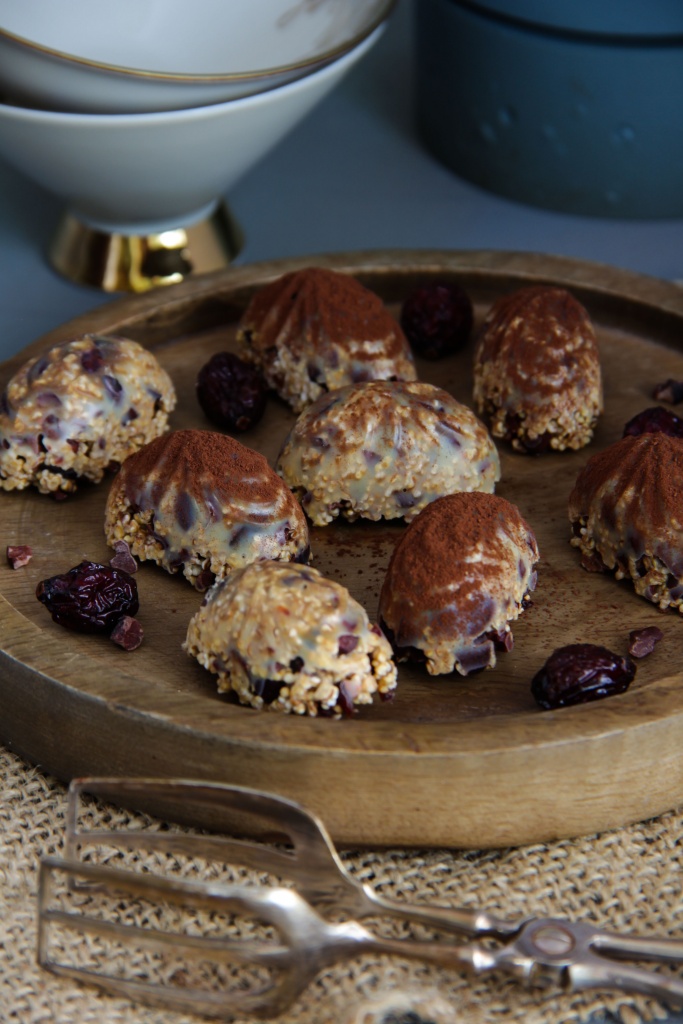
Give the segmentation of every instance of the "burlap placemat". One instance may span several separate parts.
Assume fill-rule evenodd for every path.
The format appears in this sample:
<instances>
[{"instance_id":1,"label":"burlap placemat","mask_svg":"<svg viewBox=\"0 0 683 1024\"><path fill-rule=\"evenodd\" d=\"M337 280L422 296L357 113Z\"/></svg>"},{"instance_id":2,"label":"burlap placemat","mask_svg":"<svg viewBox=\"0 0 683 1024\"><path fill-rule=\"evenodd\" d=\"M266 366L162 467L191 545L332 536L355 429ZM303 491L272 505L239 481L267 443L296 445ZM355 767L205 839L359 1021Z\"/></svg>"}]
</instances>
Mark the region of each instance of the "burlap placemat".
<instances>
[{"instance_id":1,"label":"burlap placemat","mask_svg":"<svg viewBox=\"0 0 683 1024\"><path fill-rule=\"evenodd\" d=\"M682 813L669 813L641 824L578 840L495 851L343 851L343 860L354 873L387 896L414 901L429 900L486 908L504 916L546 914L593 921L612 930L664 935L683 934L681 855ZM196 1024L197 1017L139 1006L45 972L36 964L36 898L37 868L40 856L62 852L65 826L66 792L63 786L0 747L2 794L0 801L0 1021L27 1024ZM494 1021L555 1024L613 1014L628 1024L665 1018L667 1010L652 1000L611 993L564 995L524 990L514 982L499 977L474 980L452 971L386 958L363 957L331 970L312 984L298 1003L279 1020L307 1024L393 1024L400 1020L450 1024L458 1019L473 1024ZM136 815L116 810L120 819L136 825ZM399 925L396 934L411 935L410 929Z\"/></svg>"}]
</instances>

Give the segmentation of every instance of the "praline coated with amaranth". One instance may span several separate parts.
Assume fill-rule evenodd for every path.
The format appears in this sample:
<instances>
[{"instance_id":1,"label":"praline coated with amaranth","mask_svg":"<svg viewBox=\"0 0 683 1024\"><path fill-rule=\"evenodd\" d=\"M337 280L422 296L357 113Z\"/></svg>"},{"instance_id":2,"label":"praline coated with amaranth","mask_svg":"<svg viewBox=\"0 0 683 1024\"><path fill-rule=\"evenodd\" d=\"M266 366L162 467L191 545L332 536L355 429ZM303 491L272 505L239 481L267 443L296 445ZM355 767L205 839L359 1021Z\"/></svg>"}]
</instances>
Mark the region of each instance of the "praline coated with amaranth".
<instances>
[{"instance_id":1,"label":"praline coated with amaranth","mask_svg":"<svg viewBox=\"0 0 683 1024\"><path fill-rule=\"evenodd\" d=\"M488 432L472 411L439 387L423 382L381 382L375 381L342 387L321 397L300 415L284 444L276 464L277 471L300 498L307 515L315 525L325 525L339 515L351 520L361 517L372 520L401 518L410 522L427 503L445 494L463 490L492 491L501 474L498 453Z\"/></svg>"},{"instance_id":2,"label":"praline coated with amaranth","mask_svg":"<svg viewBox=\"0 0 683 1024\"><path fill-rule=\"evenodd\" d=\"M394 549L380 595L379 618L398 658L426 661L427 670L432 676L456 671L462 675L496 665L496 649L511 651L514 642L509 623L519 617L536 585L535 565L540 556L535 536L515 505L497 495L475 492L447 495L429 504L409 526Z\"/></svg>"},{"instance_id":3,"label":"praline coated with amaranth","mask_svg":"<svg viewBox=\"0 0 683 1024\"><path fill-rule=\"evenodd\" d=\"M169 414L177 403L172 381L153 354L135 341L115 336L86 335L57 345L27 361L10 380L0 400L0 487L5 490L22 489L34 484L42 493L64 494L76 491L79 479L100 482L107 469L117 467L121 460L167 430Z\"/></svg>"},{"instance_id":4,"label":"praline coated with amaranth","mask_svg":"<svg viewBox=\"0 0 683 1024\"><path fill-rule=\"evenodd\" d=\"M665 609L671 606L683 612L683 439L657 432L626 436L590 458L579 475L569 498L569 517L573 530L572 545L580 549L582 566L589 571L611 571L619 579L629 578L639 595Z\"/></svg>"},{"instance_id":5,"label":"praline coated with amaranth","mask_svg":"<svg viewBox=\"0 0 683 1024\"><path fill-rule=\"evenodd\" d=\"M585 308L566 289L541 285L522 288L497 300L489 312L477 338L474 360L474 400L477 411L489 421L493 436L507 440L519 451L537 453L549 450L579 449L590 442L603 404L600 360L594 328Z\"/></svg>"},{"instance_id":6,"label":"praline coated with amaranth","mask_svg":"<svg viewBox=\"0 0 683 1024\"><path fill-rule=\"evenodd\" d=\"M200 590L228 572L260 559L307 560L309 551L308 526L300 506L263 456L224 434L199 430L178 430L158 439L125 461L111 487L105 513L105 532L109 545L126 540L134 557L153 560L171 573L181 571Z\"/></svg>"},{"instance_id":7,"label":"praline coated with amaranth","mask_svg":"<svg viewBox=\"0 0 683 1024\"><path fill-rule=\"evenodd\" d=\"M388 700L396 687L397 674L388 641L344 586L327 578L312 567L271 562L258 562L236 571L212 587L188 627L185 650L218 677L218 690L235 693L242 704L311 716L350 714L357 705L372 703L373 694Z\"/></svg>"},{"instance_id":8,"label":"praline coated with amaranth","mask_svg":"<svg viewBox=\"0 0 683 1024\"><path fill-rule=\"evenodd\" d=\"M269 385L298 413L324 392L355 382L371 380L415 380L417 376L409 344L400 326L378 296L350 275L323 268L310 267L286 274L260 289L253 297L241 319L237 336L244 346L241 356L259 367Z\"/></svg>"}]
</instances>

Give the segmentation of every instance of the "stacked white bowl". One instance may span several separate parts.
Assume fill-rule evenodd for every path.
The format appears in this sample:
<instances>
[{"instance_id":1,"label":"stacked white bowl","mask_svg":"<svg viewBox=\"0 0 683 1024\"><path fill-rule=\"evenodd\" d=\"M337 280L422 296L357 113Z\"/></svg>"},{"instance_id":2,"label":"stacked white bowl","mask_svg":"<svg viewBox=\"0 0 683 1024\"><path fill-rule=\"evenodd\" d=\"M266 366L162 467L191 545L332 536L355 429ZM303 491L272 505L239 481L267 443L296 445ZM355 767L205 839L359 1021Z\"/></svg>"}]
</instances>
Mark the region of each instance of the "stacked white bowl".
<instances>
[{"instance_id":1,"label":"stacked white bowl","mask_svg":"<svg viewBox=\"0 0 683 1024\"><path fill-rule=\"evenodd\" d=\"M120 0L110 5L93 5L91 0L60 0L60 4L45 4L43 0L4 0L0 8L0 126L0 157L64 201L66 210L51 249L51 262L68 277L110 290L141 290L225 265L239 248L239 234L221 196L305 116L377 41L396 0L182 0Z\"/></svg>"}]
</instances>

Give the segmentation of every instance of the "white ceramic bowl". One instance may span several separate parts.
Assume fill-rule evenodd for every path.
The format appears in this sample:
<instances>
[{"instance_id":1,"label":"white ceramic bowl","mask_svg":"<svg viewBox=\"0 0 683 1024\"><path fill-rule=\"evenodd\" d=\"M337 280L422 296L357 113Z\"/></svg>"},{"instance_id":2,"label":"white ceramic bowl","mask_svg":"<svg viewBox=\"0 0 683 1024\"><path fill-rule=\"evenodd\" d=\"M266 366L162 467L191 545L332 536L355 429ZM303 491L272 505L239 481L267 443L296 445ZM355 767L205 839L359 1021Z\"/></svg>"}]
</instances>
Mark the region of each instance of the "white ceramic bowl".
<instances>
[{"instance_id":1,"label":"white ceramic bowl","mask_svg":"<svg viewBox=\"0 0 683 1024\"><path fill-rule=\"evenodd\" d=\"M289 84L248 97L209 106L166 112L115 115L63 113L0 104L0 155L21 172L65 201L71 214L79 220L103 231L143 235L189 224L208 215L221 196L327 94L378 39L384 28L382 24L365 40L336 61Z\"/></svg>"},{"instance_id":2,"label":"white ceramic bowl","mask_svg":"<svg viewBox=\"0 0 683 1024\"><path fill-rule=\"evenodd\" d=\"M119 113L178 109L226 101L283 85L334 61L359 44L386 19L396 0L189 0L118 0L114 3L93 4L93 0L2 0L0 7L0 92L8 102L62 111Z\"/></svg>"}]
</instances>

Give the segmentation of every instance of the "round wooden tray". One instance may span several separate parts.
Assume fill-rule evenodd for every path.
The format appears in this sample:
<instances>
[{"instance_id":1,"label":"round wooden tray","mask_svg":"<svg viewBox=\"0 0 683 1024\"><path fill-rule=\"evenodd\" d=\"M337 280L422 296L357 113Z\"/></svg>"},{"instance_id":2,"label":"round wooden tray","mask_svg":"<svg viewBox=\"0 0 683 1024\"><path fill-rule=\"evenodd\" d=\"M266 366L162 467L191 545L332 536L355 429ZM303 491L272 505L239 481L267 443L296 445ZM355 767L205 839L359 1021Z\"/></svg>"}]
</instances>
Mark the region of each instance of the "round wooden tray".
<instances>
[{"instance_id":1,"label":"round wooden tray","mask_svg":"<svg viewBox=\"0 0 683 1024\"><path fill-rule=\"evenodd\" d=\"M32 545L35 558L22 570L0 567L0 735L5 744L65 780L86 774L223 779L281 793L319 813L338 843L484 847L526 843L582 834L655 815L683 801L683 626L679 614L658 612L624 583L583 571L569 540L566 500L578 471L592 452L619 438L626 420L650 404L653 385L670 377L683 379L683 293L675 285L597 265L538 255L477 252L390 251L315 257L236 268L134 298L122 299L58 328L2 367L5 380L29 354L84 331L126 334L152 347L176 383L180 402L171 425L208 427L193 395L196 372L212 352L234 347L234 326L253 289L286 271L313 263L353 272L397 313L401 299L418 281L455 278L471 293L480 320L496 296L527 283L564 284L586 305L596 325L604 369L606 407L592 446L580 452L527 457L500 446L503 476L497 492L517 503L536 532L542 554L534 603L514 625L515 651L499 657L496 669L470 677L429 677L423 670L401 668L397 698L344 720L305 719L244 708L217 694L213 678L180 650L188 622L200 599L186 581L145 564L137 574L146 642L134 653L125 653L105 638L77 635L55 625L35 597L36 582L88 558L108 561L102 526L107 485L86 487L61 504L32 492L0 494L3 543ZM556 646L574 641L597 642L624 653L630 630L655 623L665 638L640 665L629 692L605 701L554 712L541 712L530 697L530 679ZM374 618L383 574L403 524L359 522L312 530L313 564L348 587ZM419 365L420 376L448 389L461 401L471 402L471 349L441 362ZM274 458L294 416L274 397L262 422L241 440ZM194 822L197 812L188 806L185 817Z\"/></svg>"}]
</instances>

